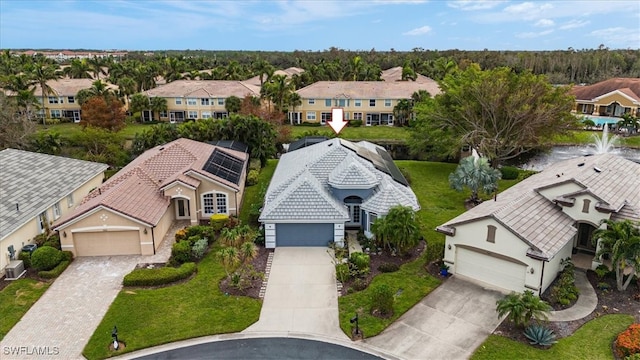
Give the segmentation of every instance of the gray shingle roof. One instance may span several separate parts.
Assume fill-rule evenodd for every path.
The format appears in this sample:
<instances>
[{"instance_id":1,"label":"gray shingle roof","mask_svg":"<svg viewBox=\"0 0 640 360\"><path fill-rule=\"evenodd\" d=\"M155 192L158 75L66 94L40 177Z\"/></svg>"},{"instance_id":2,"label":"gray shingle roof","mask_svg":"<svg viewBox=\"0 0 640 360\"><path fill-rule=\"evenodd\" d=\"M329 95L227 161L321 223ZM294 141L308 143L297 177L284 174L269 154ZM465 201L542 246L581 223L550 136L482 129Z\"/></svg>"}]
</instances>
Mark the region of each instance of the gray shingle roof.
<instances>
[{"instance_id":1,"label":"gray shingle roof","mask_svg":"<svg viewBox=\"0 0 640 360\"><path fill-rule=\"evenodd\" d=\"M541 172L528 178L499 194L496 201L487 201L438 227L442 232L449 232L458 225L489 217L493 218L504 225L532 246L531 254L547 258L554 256L561 247L572 238L576 231L574 226L575 221L563 212L562 208L540 194L537 190L565 183L575 183L583 189L579 193L589 193L601 200L598 206L613 209L612 219L637 219L640 213L640 165L613 154L603 154L575 158L559 162ZM565 201L570 201L573 192L562 196Z\"/></svg>"},{"instance_id":2,"label":"gray shingle roof","mask_svg":"<svg viewBox=\"0 0 640 360\"><path fill-rule=\"evenodd\" d=\"M411 189L395 181L387 174L375 168L371 162L357 155L344 144L353 149L367 145L362 143L356 144L336 138L299 149L282 155L265 196L265 204L259 221L306 220L332 220L345 221L349 219L349 215L344 205L332 196L330 183L335 186L335 181L344 180L358 188L368 184L378 192L384 190L377 200L371 201L370 210L379 214L387 214L390 203L410 206L417 210L419 205ZM396 201L385 200L384 196L387 187L397 196Z\"/></svg>"},{"instance_id":3,"label":"gray shingle roof","mask_svg":"<svg viewBox=\"0 0 640 360\"><path fill-rule=\"evenodd\" d=\"M104 164L56 156L13 149L0 150L0 239L4 238L35 217L107 169L108 165ZM16 211L16 204L19 204L19 211Z\"/></svg>"},{"instance_id":4,"label":"gray shingle roof","mask_svg":"<svg viewBox=\"0 0 640 360\"><path fill-rule=\"evenodd\" d=\"M402 191L402 189L387 181L386 180L376 193L361 204L361 209L379 214L387 214L390 208L399 205L410 207L415 211L419 210L420 208L415 198L409 197L407 193Z\"/></svg>"}]
</instances>

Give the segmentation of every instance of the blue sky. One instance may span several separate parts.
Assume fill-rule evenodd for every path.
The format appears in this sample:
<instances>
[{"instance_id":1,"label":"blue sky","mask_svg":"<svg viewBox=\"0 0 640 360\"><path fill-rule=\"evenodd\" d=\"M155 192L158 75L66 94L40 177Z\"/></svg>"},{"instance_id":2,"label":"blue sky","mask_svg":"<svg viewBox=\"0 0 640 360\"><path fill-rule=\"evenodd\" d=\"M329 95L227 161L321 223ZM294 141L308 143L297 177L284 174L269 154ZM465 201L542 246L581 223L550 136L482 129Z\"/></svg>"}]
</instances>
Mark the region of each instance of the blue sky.
<instances>
[{"instance_id":1,"label":"blue sky","mask_svg":"<svg viewBox=\"0 0 640 360\"><path fill-rule=\"evenodd\" d=\"M449 49L478 50L557 50L595 48L602 44L612 49L640 49L640 0L610 1L498 1L476 0L446 1L431 0L327 1L316 0L296 1L216 1L194 0L187 1L139 0L64 1L0 0L0 48L21 48L157 50L172 49L237 50L322 50L334 47L351 50L387 50L406 51L416 48L444 50Z\"/></svg>"}]
</instances>

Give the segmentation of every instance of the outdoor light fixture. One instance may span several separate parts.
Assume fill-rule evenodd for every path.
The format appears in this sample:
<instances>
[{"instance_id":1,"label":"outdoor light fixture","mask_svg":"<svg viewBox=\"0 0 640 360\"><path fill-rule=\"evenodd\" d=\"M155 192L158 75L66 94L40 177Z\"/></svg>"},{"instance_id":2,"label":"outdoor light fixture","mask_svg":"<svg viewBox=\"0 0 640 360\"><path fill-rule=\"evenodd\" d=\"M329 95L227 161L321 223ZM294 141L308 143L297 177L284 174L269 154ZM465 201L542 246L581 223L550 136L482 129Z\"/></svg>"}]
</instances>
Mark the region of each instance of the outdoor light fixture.
<instances>
[{"instance_id":1,"label":"outdoor light fixture","mask_svg":"<svg viewBox=\"0 0 640 360\"><path fill-rule=\"evenodd\" d=\"M534 269L532 266L530 269L530 273L533 274L534 274Z\"/></svg>"},{"instance_id":2,"label":"outdoor light fixture","mask_svg":"<svg viewBox=\"0 0 640 360\"><path fill-rule=\"evenodd\" d=\"M145 228L143 232L145 234L147 234L147 229Z\"/></svg>"},{"instance_id":3,"label":"outdoor light fixture","mask_svg":"<svg viewBox=\"0 0 640 360\"><path fill-rule=\"evenodd\" d=\"M63 231L63 237L66 238L67 236L66 231Z\"/></svg>"},{"instance_id":4,"label":"outdoor light fixture","mask_svg":"<svg viewBox=\"0 0 640 360\"><path fill-rule=\"evenodd\" d=\"M451 244L448 244L448 248L447 246L448 250L449 250L453 249L452 248Z\"/></svg>"}]
</instances>

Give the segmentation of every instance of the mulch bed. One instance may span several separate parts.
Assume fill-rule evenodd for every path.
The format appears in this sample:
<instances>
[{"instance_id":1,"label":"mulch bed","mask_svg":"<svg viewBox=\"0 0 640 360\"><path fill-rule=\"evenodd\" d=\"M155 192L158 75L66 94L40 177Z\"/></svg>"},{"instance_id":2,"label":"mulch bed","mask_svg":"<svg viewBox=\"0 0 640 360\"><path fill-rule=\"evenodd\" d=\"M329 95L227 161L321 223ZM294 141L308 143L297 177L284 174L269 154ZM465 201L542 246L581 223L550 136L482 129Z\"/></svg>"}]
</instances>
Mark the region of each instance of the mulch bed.
<instances>
[{"instance_id":1,"label":"mulch bed","mask_svg":"<svg viewBox=\"0 0 640 360\"><path fill-rule=\"evenodd\" d=\"M640 322L640 288L638 282L632 282L625 291L617 291L615 277L606 277L600 280L594 271L587 271L587 277L594 288L598 297L598 304L595 310L585 318L573 321L561 322L549 322L548 326L553 329L558 339L572 335L577 329L587 322L597 317L607 314L628 314L634 316L637 322ZM530 344L523 334L523 329L517 328L510 322L505 319L494 332L494 334L501 335L526 344ZM602 290L597 285L603 282L608 284L610 290Z\"/></svg>"},{"instance_id":2,"label":"mulch bed","mask_svg":"<svg viewBox=\"0 0 640 360\"><path fill-rule=\"evenodd\" d=\"M426 248L426 244L425 241L421 241L418 245L406 254L401 255L403 256L394 255L387 251L383 251L380 253L369 253L370 259L370 271L368 275L362 278L362 285L366 287L375 276L382 273L378 268L383 264L388 263L392 263L399 266L412 261L418 258ZM341 295L346 295L349 288L353 286L356 279L351 279L343 284Z\"/></svg>"},{"instance_id":3,"label":"mulch bed","mask_svg":"<svg viewBox=\"0 0 640 360\"><path fill-rule=\"evenodd\" d=\"M229 279L225 278L220 283L219 287L222 292L230 295L245 296L257 299L259 299L259 295L263 280L261 279L255 279L250 282L245 289L241 290L238 289L229 284ZM274 249L267 249L262 246L258 247L258 254L251 264L254 270L263 274L265 274L269 253L272 253Z\"/></svg>"}]
</instances>

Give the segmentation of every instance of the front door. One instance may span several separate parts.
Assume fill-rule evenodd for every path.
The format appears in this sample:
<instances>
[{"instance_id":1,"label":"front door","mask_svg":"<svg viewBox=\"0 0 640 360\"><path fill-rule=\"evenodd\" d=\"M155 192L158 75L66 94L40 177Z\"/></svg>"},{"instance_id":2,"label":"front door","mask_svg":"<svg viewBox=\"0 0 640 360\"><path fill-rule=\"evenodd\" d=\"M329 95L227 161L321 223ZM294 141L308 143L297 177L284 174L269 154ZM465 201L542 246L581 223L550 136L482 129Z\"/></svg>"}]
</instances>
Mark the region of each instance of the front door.
<instances>
[{"instance_id":1,"label":"front door","mask_svg":"<svg viewBox=\"0 0 640 360\"><path fill-rule=\"evenodd\" d=\"M185 199L178 198L175 203L176 207L176 219L190 219L189 200Z\"/></svg>"},{"instance_id":2,"label":"front door","mask_svg":"<svg viewBox=\"0 0 640 360\"><path fill-rule=\"evenodd\" d=\"M577 246L580 250L584 250L588 252L595 253L596 248L592 241L592 235L596 228L590 224L584 223L578 223L578 239Z\"/></svg>"},{"instance_id":3,"label":"front door","mask_svg":"<svg viewBox=\"0 0 640 360\"><path fill-rule=\"evenodd\" d=\"M345 225L348 227L361 227L361 210L360 206L362 202L361 198L357 196L350 196L345 198L344 202L348 209L350 217L350 219Z\"/></svg>"}]
</instances>

